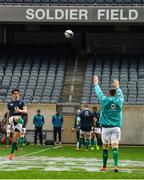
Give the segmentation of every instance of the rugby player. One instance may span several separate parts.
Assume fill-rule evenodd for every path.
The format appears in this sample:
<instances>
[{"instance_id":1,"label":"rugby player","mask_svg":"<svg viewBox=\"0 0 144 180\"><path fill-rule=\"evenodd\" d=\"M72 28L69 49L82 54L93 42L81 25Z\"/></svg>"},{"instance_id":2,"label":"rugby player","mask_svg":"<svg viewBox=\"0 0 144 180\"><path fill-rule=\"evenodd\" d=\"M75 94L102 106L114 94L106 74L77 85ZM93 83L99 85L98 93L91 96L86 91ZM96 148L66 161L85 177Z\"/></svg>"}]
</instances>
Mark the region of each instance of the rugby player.
<instances>
[{"instance_id":1,"label":"rugby player","mask_svg":"<svg viewBox=\"0 0 144 180\"><path fill-rule=\"evenodd\" d=\"M100 112L99 114L98 109L95 105L92 109L92 111L94 115L95 121L96 121L95 124L96 122L95 126L96 126L94 130L94 132L92 132L91 137L91 144L92 148L91 149L93 150L95 146L98 151L99 149L99 145L97 145L102 143L100 143L101 139L101 127L99 122Z\"/></svg>"},{"instance_id":2,"label":"rugby player","mask_svg":"<svg viewBox=\"0 0 144 180\"><path fill-rule=\"evenodd\" d=\"M6 140L6 144L8 148L9 146L9 138L12 131L11 127L7 125L10 123L9 122L9 118L13 116L20 116L24 119L23 128L23 133L21 134L21 138L23 139L26 132L25 129L27 121L27 108L24 101L22 100L20 100L20 93L19 89L13 89L12 92L12 101L10 101L7 105L8 111L9 109L7 116L7 123L6 128L7 126L6 131L7 135Z\"/></svg>"},{"instance_id":3,"label":"rugby player","mask_svg":"<svg viewBox=\"0 0 144 180\"><path fill-rule=\"evenodd\" d=\"M9 160L13 160L14 158L14 152L17 148L17 141L20 136L23 132L23 127L22 129L23 121L23 120L21 116L12 116L9 118L9 122L8 126L10 126L10 128L14 131L13 140L11 152L9 156Z\"/></svg>"},{"instance_id":4,"label":"rugby player","mask_svg":"<svg viewBox=\"0 0 144 180\"><path fill-rule=\"evenodd\" d=\"M80 132L79 147L76 149L79 150L81 149L81 145L83 144L83 139L85 139L86 152L89 148L90 142L90 136L92 128L93 126L94 128L94 116L92 112L88 109L88 104L85 104L84 109L85 110L82 110L79 116L80 116Z\"/></svg>"},{"instance_id":5,"label":"rugby player","mask_svg":"<svg viewBox=\"0 0 144 180\"><path fill-rule=\"evenodd\" d=\"M93 82L94 80L95 91L98 98L101 104L100 115L100 123L102 126L102 132L103 152L103 166L101 169L101 171L107 171L107 167L108 153L109 144L111 144L113 152L114 166L114 172L119 172L118 166L119 156L119 152L118 148L121 135L122 117L122 109L124 101L124 97L122 92L120 88L119 87L119 82L118 80L114 80L113 84L114 86L114 88L110 88L109 91L109 95L107 96L104 95L99 85L98 86L99 81L98 76L94 75Z\"/></svg>"},{"instance_id":6,"label":"rugby player","mask_svg":"<svg viewBox=\"0 0 144 180\"><path fill-rule=\"evenodd\" d=\"M77 108L77 113L74 118L74 125L72 129L71 128L72 132L76 132L77 142L77 148L79 145L80 131L80 117L79 116L81 112L81 111L80 107L78 110Z\"/></svg>"}]
</instances>

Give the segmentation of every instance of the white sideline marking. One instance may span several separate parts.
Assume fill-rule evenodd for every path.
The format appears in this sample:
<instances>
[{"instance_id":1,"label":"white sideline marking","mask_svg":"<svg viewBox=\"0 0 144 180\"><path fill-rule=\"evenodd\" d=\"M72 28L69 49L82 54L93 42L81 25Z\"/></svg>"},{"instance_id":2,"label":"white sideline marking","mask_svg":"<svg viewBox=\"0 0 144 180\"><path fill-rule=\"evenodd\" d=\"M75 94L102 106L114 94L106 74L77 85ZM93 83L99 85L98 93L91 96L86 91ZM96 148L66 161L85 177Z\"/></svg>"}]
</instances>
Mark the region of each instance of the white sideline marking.
<instances>
[{"instance_id":1,"label":"white sideline marking","mask_svg":"<svg viewBox=\"0 0 144 180\"><path fill-rule=\"evenodd\" d=\"M20 156L22 157L17 157L16 159L25 157L29 156L40 153L41 152L48 151L46 150L56 149L62 147L62 145L58 146L57 146L50 148L48 148L41 150L31 153Z\"/></svg>"},{"instance_id":2,"label":"white sideline marking","mask_svg":"<svg viewBox=\"0 0 144 180\"><path fill-rule=\"evenodd\" d=\"M38 156L25 156L24 158L20 159L17 158L12 161L7 160L9 159L0 158L1 161L0 166L0 171L5 171L12 172L10 171L29 170L35 169L38 171L48 172L49 171L69 171L80 172L82 169L82 171L91 172L100 172L100 168L102 164L102 160L94 158L81 158L61 157L56 157ZM135 161L127 160L124 160L120 161L120 172L129 173L138 172L144 173L144 172L142 172L142 168L144 168L144 162L142 161ZM108 164L110 171L113 171L113 160L111 159L109 159ZM62 146L57 146L59 147L55 147L55 149L56 149ZM54 148L50 148L48 149L52 149ZM36 152L40 152L42 151L38 151Z\"/></svg>"}]
</instances>

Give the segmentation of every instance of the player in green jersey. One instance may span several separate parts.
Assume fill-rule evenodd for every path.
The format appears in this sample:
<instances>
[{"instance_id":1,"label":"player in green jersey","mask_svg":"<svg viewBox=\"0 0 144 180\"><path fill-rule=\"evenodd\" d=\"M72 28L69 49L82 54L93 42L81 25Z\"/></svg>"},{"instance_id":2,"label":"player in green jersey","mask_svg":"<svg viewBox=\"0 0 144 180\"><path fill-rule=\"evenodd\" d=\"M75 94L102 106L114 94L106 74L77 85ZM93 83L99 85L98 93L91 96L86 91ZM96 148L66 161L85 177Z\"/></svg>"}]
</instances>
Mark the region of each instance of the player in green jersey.
<instances>
[{"instance_id":1,"label":"player in green jersey","mask_svg":"<svg viewBox=\"0 0 144 180\"><path fill-rule=\"evenodd\" d=\"M9 118L9 122L8 127L9 128L13 129L14 133L13 138L12 148L11 152L9 156L9 160L13 160L14 158L14 152L17 148L17 141L21 134L24 133L22 126L23 124L23 120L21 116L12 116Z\"/></svg>"},{"instance_id":2,"label":"player in green jersey","mask_svg":"<svg viewBox=\"0 0 144 180\"><path fill-rule=\"evenodd\" d=\"M94 81L95 91L98 98L101 104L100 115L100 121L99 121L102 127L102 132L103 152L103 166L101 169L101 171L107 171L108 150L110 144L111 144L113 152L114 166L115 164L114 171L115 172L119 172L118 165L119 156L119 152L118 148L119 142L121 136L122 116L122 110L124 99L123 93L119 87L119 82L118 80L114 80L113 84L115 88L111 88L110 87L108 96L104 95L98 83L99 83L99 80L97 76L95 74L93 80Z\"/></svg>"}]
</instances>

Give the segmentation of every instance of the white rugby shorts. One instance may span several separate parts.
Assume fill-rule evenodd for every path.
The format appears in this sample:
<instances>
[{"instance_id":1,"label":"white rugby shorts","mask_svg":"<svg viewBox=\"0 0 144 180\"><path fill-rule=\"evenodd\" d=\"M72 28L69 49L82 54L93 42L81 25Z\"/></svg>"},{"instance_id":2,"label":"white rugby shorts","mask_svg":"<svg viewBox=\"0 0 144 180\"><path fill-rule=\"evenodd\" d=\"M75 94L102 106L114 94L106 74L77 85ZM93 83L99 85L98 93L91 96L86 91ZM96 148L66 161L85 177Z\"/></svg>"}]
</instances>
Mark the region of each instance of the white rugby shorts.
<instances>
[{"instance_id":1,"label":"white rugby shorts","mask_svg":"<svg viewBox=\"0 0 144 180\"><path fill-rule=\"evenodd\" d=\"M14 124L14 116L11 116L9 119L9 124L10 124L12 129L14 130L17 129L21 132L22 130L22 124L19 124L19 123L15 125Z\"/></svg>"},{"instance_id":2,"label":"white rugby shorts","mask_svg":"<svg viewBox=\"0 0 144 180\"><path fill-rule=\"evenodd\" d=\"M102 135L101 133L102 137L102 140L103 144L119 144L119 142L121 138L121 131L120 127L112 127L108 128L102 127Z\"/></svg>"}]
</instances>

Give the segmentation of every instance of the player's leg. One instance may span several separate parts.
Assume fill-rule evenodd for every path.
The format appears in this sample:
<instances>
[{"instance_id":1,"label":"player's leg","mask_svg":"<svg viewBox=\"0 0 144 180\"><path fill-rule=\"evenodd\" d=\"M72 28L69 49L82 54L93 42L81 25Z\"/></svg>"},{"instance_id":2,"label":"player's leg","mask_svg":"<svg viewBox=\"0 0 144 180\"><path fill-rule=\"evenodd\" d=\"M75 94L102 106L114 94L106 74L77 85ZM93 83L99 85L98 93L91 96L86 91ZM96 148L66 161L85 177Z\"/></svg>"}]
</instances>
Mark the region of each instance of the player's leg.
<instances>
[{"instance_id":1,"label":"player's leg","mask_svg":"<svg viewBox=\"0 0 144 180\"><path fill-rule=\"evenodd\" d=\"M62 144L62 128L60 126L58 129L58 134L59 144Z\"/></svg>"},{"instance_id":2,"label":"player's leg","mask_svg":"<svg viewBox=\"0 0 144 180\"><path fill-rule=\"evenodd\" d=\"M80 130L76 130L77 143L77 149L79 146L80 134Z\"/></svg>"},{"instance_id":3,"label":"player's leg","mask_svg":"<svg viewBox=\"0 0 144 180\"><path fill-rule=\"evenodd\" d=\"M21 119L23 119L23 123L22 128L23 126L23 132L21 134L19 139L20 145L24 145L25 143L26 127L28 120L28 115L26 114L22 116L24 117Z\"/></svg>"},{"instance_id":4,"label":"player's leg","mask_svg":"<svg viewBox=\"0 0 144 180\"><path fill-rule=\"evenodd\" d=\"M95 132L91 131L90 135L91 145L91 150L94 150L95 142Z\"/></svg>"},{"instance_id":5,"label":"player's leg","mask_svg":"<svg viewBox=\"0 0 144 180\"><path fill-rule=\"evenodd\" d=\"M10 143L10 139L11 129L11 125L8 125L6 129L6 148L9 148Z\"/></svg>"},{"instance_id":6,"label":"player's leg","mask_svg":"<svg viewBox=\"0 0 144 180\"><path fill-rule=\"evenodd\" d=\"M42 127L39 127L39 136L40 144L42 145L43 144L42 135Z\"/></svg>"},{"instance_id":7,"label":"player's leg","mask_svg":"<svg viewBox=\"0 0 144 180\"><path fill-rule=\"evenodd\" d=\"M37 140L38 132L38 127L35 127L35 131L34 142L35 146L37 144Z\"/></svg>"},{"instance_id":8,"label":"player's leg","mask_svg":"<svg viewBox=\"0 0 144 180\"><path fill-rule=\"evenodd\" d=\"M99 146L102 146L101 133L101 128L97 127L95 130L97 143L96 144L96 149L99 150Z\"/></svg>"},{"instance_id":9,"label":"player's leg","mask_svg":"<svg viewBox=\"0 0 144 180\"><path fill-rule=\"evenodd\" d=\"M18 139L20 135L20 131L17 129L15 129L13 140L12 146L11 153L9 157L9 160L13 160L14 156L14 152L17 148L17 139Z\"/></svg>"},{"instance_id":10,"label":"player's leg","mask_svg":"<svg viewBox=\"0 0 144 180\"><path fill-rule=\"evenodd\" d=\"M110 130L109 129L111 128L102 128L102 136L103 148L102 146L103 150L102 152L103 162L103 168L102 166L101 171L107 171L107 163L109 154L109 150L110 136Z\"/></svg>"},{"instance_id":11,"label":"player's leg","mask_svg":"<svg viewBox=\"0 0 144 180\"><path fill-rule=\"evenodd\" d=\"M91 135L90 137L90 132L86 132L86 140L85 144L86 146L86 150L88 150L90 145L90 141Z\"/></svg>"},{"instance_id":12,"label":"player's leg","mask_svg":"<svg viewBox=\"0 0 144 180\"><path fill-rule=\"evenodd\" d=\"M119 158L119 143L121 135L121 131L119 127L114 127L116 128L113 128L111 135L111 142L113 153L114 164L115 168L114 166L114 172L119 172L118 168Z\"/></svg>"},{"instance_id":13,"label":"player's leg","mask_svg":"<svg viewBox=\"0 0 144 180\"><path fill-rule=\"evenodd\" d=\"M57 128L55 127L53 127L53 132L54 144L56 144L57 140Z\"/></svg>"},{"instance_id":14,"label":"player's leg","mask_svg":"<svg viewBox=\"0 0 144 180\"><path fill-rule=\"evenodd\" d=\"M77 147L76 150L80 150L83 143L84 135L84 131L80 130L80 134L79 143L78 149Z\"/></svg>"}]
</instances>

